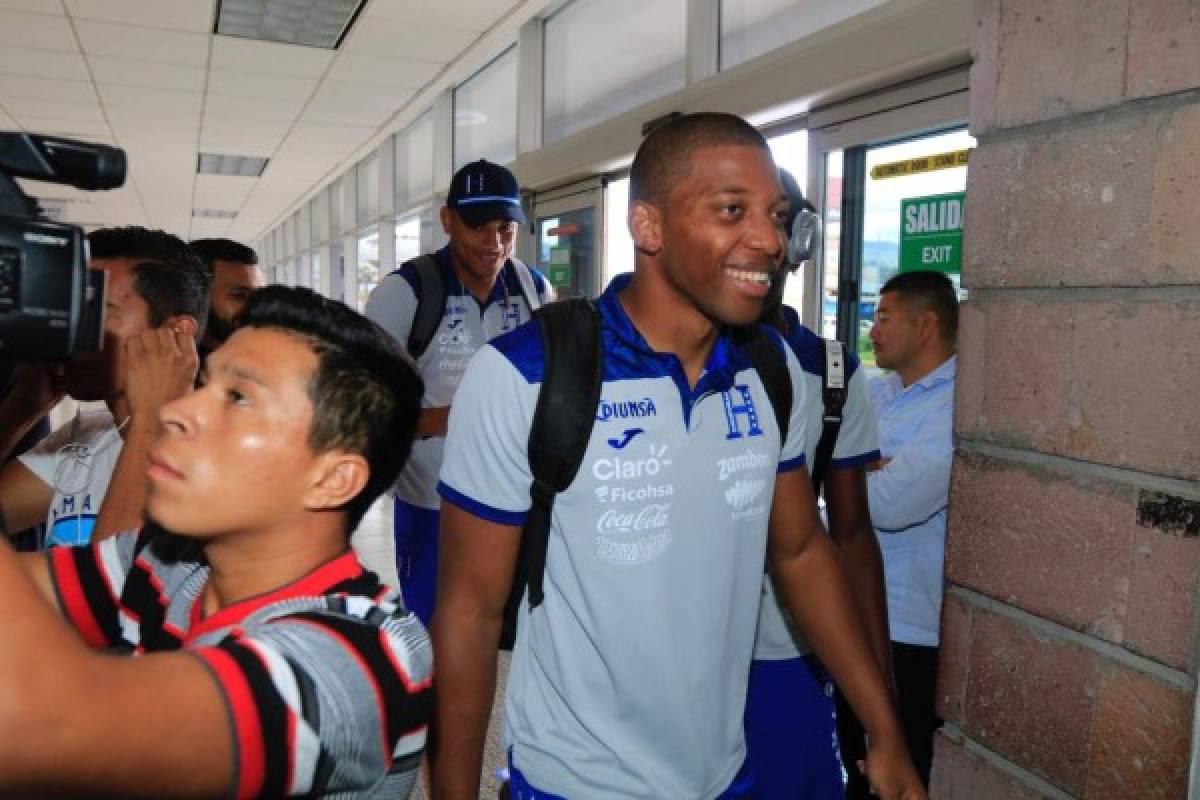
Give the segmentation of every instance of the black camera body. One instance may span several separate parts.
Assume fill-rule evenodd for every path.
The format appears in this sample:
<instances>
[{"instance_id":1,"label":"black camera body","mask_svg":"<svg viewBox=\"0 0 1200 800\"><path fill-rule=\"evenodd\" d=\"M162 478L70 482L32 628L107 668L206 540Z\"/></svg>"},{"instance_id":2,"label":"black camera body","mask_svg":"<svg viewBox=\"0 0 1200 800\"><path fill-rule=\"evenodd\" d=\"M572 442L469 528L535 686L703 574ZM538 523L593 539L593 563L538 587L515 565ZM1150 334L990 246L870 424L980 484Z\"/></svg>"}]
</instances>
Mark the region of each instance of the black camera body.
<instances>
[{"instance_id":1,"label":"black camera body","mask_svg":"<svg viewBox=\"0 0 1200 800\"><path fill-rule=\"evenodd\" d=\"M36 203L17 187L14 176L67 184L83 189L113 188L124 184L126 158L120 149L52 137L21 133L0 133L0 356L24 359L63 360L78 352L99 350L102 344L106 278L104 271L88 269L87 240L81 227L44 220Z\"/></svg>"}]
</instances>

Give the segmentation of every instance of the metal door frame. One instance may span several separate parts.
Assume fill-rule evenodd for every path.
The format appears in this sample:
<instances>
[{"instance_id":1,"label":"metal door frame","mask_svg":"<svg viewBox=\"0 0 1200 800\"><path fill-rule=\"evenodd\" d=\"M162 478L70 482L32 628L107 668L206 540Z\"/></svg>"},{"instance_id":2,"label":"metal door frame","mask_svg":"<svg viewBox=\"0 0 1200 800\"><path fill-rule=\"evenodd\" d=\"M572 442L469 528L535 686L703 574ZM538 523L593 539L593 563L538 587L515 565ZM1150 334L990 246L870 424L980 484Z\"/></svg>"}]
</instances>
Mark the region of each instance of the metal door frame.
<instances>
[{"instance_id":1,"label":"metal door frame","mask_svg":"<svg viewBox=\"0 0 1200 800\"><path fill-rule=\"evenodd\" d=\"M588 296L595 297L602 291L601 278L604 254L604 216L605 188L607 181L606 176L594 176L551 189L533 193L526 202L528 223L517 247L518 256L531 265L537 266L538 248L538 219L583 210L593 208L594 254L591 275L582 276L578 284Z\"/></svg>"}]
</instances>

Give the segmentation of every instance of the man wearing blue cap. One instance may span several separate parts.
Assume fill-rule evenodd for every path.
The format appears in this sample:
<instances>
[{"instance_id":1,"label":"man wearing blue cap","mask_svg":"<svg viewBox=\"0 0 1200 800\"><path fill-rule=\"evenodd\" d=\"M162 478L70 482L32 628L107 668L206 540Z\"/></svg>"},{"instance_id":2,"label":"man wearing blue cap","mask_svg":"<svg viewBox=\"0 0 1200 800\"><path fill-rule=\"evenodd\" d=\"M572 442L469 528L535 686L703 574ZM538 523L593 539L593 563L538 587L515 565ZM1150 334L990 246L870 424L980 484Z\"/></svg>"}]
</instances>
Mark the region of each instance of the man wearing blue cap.
<instances>
[{"instance_id":1,"label":"man wearing blue cap","mask_svg":"<svg viewBox=\"0 0 1200 800\"><path fill-rule=\"evenodd\" d=\"M385 278L367 300L366 315L392 334L413 355L426 386L412 455L394 486L396 564L406 604L428 626L435 599L439 500L436 487L441 466L449 408L470 357L488 340L527 321L533 310L554 296L544 276L512 256L518 225L525 222L516 178L504 167L481 159L463 166L453 177L439 218L450 243L434 254L411 259Z\"/></svg>"}]
</instances>

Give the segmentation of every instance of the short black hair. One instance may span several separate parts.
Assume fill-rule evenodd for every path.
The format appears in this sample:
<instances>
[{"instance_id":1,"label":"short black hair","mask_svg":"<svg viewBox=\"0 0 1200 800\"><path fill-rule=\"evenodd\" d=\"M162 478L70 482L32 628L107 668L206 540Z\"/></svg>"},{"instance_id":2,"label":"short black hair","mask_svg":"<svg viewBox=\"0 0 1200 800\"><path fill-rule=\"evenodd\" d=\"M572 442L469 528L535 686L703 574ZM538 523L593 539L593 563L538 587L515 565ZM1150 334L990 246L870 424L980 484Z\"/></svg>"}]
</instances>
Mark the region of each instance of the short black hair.
<instances>
[{"instance_id":1,"label":"short black hair","mask_svg":"<svg viewBox=\"0 0 1200 800\"><path fill-rule=\"evenodd\" d=\"M731 114L711 112L700 112L672 118L652 130L637 150L630 173L630 202L645 202L661 204L673 186L689 174L692 154L697 149L729 145L755 147L770 151L767 142L761 133L742 118Z\"/></svg>"},{"instance_id":2,"label":"short black hair","mask_svg":"<svg viewBox=\"0 0 1200 800\"><path fill-rule=\"evenodd\" d=\"M368 461L370 473L366 486L345 508L350 535L372 503L393 483L409 456L425 387L413 362L388 332L349 307L306 288L271 285L252 292L237 327L276 329L299 337L307 342L319 361L308 388L314 410L308 443L317 453L337 449L362 455Z\"/></svg>"},{"instance_id":3,"label":"short black hair","mask_svg":"<svg viewBox=\"0 0 1200 800\"><path fill-rule=\"evenodd\" d=\"M900 295L906 303L915 303L917 309L933 311L938 320L939 332L943 342L952 346L956 345L959 312L957 292L953 283L945 273L927 270L920 270L899 273L890 278L879 291L881 295L892 291Z\"/></svg>"},{"instance_id":4,"label":"short black hair","mask_svg":"<svg viewBox=\"0 0 1200 800\"><path fill-rule=\"evenodd\" d=\"M134 288L148 306L148 321L151 327L161 327L171 316L190 315L198 325L197 339L202 336L208 313L210 276L195 254L182 239L164 231L134 226L98 229L88 233L90 258L99 259L126 259L134 261Z\"/></svg>"},{"instance_id":5,"label":"short black hair","mask_svg":"<svg viewBox=\"0 0 1200 800\"><path fill-rule=\"evenodd\" d=\"M192 250L210 271L216 261L231 261L246 264L254 265L258 264L258 258L255 250L244 244L225 238L208 238L192 240L189 245Z\"/></svg>"}]
</instances>

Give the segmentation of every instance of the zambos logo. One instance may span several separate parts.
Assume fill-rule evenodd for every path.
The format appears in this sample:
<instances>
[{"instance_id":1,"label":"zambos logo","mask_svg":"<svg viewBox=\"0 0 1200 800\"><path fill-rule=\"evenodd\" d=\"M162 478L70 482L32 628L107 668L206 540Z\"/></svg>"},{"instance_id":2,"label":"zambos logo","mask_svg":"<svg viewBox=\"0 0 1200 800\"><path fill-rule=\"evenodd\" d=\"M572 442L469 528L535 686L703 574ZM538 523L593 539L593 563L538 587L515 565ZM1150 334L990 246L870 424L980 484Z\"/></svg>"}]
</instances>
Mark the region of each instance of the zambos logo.
<instances>
[{"instance_id":1,"label":"zambos logo","mask_svg":"<svg viewBox=\"0 0 1200 800\"><path fill-rule=\"evenodd\" d=\"M595 419L602 422L612 419L639 418L656 416L656 408L652 399L647 397L640 400L610 402L602 399L599 404Z\"/></svg>"}]
</instances>

